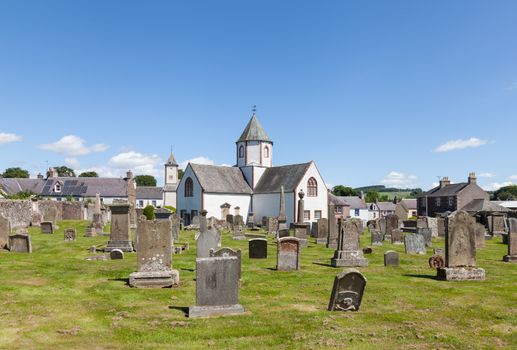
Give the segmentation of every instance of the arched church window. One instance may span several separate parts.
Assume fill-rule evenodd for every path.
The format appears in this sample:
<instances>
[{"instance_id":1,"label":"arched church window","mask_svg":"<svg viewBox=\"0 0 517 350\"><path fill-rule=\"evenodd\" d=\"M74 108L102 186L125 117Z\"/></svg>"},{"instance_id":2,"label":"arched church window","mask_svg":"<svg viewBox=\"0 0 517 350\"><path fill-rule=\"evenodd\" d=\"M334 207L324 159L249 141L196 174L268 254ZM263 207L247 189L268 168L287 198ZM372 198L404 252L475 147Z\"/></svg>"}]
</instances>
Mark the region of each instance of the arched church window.
<instances>
[{"instance_id":1,"label":"arched church window","mask_svg":"<svg viewBox=\"0 0 517 350\"><path fill-rule=\"evenodd\" d=\"M188 177L185 182L185 197L193 197L193 180L189 177Z\"/></svg>"},{"instance_id":2,"label":"arched church window","mask_svg":"<svg viewBox=\"0 0 517 350\"><path fill-rule=\"evenodd\" d=\"M239 157L242 158L244 157L244 146L241 145L239 148Z\"/></svg>"},{"instance_id":3,"label":"arched church window","mask_svg":"<svg viewBox=\"0 0 517 350\"><path fill-rule=\"evenodd\" d=\"M310 197L314 197L318 196L318 192L317 181L314 177L312 177L308 180L307 187L307 196Z\"/></svg>"},{"instance_id":4,"label":"arched church window","mask_svg":"<svg viewBox=\"0 0 517 350\"><path fill-rule=\"evenodd\" d=\"M268 146L265 146L264 149L264 158L269 158L270 156L270 150Z\"/></svg>"}]
</instances>

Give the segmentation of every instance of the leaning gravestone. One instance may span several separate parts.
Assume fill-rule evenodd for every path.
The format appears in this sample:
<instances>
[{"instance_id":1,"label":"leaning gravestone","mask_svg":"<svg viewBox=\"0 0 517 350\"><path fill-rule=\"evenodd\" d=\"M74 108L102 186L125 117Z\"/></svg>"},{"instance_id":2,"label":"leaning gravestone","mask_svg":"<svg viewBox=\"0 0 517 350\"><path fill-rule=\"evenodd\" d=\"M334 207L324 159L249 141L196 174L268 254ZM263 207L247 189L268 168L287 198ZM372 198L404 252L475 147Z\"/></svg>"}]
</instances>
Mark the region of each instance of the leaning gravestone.
<instances>
[{"instance_id":1,"label":"leaning gravestone","mask_svg":"<svg viewBox=\"0 0 517 350\"><path fill-rule=\"evenodd\" d=\"M372 232L371 230L371 244L375 246L382 246L383 244L384 237L382 233L380 231L376 231L374 228Z\"/></svg>"},{"instance_id":2,"label":"leaning gravestone","mask_svg":"<svg viewBox=\"0 0 517 350\"><path fill-rule=\"evenodd\" d=\"M49 221L43 221L45 222L41 222L40 229L41 229L41 233L46 234L53 234L53 223Z\"/></svg>"},{"instance_id":3,"label":"leaning gravestone","mask_svg":"<svg viewBox=\"0 0 517 350\"><path fill-rule=\"evenodd\" d=\"M267 257L267 243L268 243L267 239L261 238L257 238L249 240L249 258L252 259L266 259Z\"/></svg>"},{"instance_id":4,"label":"leaning gravestone","mask_svg":"<svg viewBox=\"0 0 517 350\"><path fill-rule=\"evenodd\" d=\"M31 239L30 235L26 234L17 234L9 236L9 244L10 250L11 252L28 253L32 253L32 248Z\"/></svg>"},{"instance_id":5,"label":"leaning gravestone","mask_svg":"<svg viewBox=\"0 0 517 350\"><path fill-rule=\"evenodd\" d=\"M393 251L389 250L391 251L386 251L384 254L384 265L385 267L390 266L399 266L399 254L395 251Z\"/></svg>"},{"instance_id":6,"label":"leaning gravestone","mask_svg":"<svg viewBox=\"0 0 517 350\"><path fill-rule=\"evenodd\" d=\"M241 276L241 251L240 249L236 250L226 247L222 248L221 248L216 251L213 249L210 250L210 257L236 257L238 258L239 272L239 280Z\"/></svg>"},{"instance_id":7,"label":"leaning gravestone","mask_svg":"<svg viewBox=\"0 0 517 350\"><path fill-rule=\"evenodd\" d=\"M364 291L367 281L365 277L358 271L354 269L348 269L337 275L335 278L328 308L329 311L358 311L360 307Z\"/></svg>"},{"instance_id":8,"label":"leaning gravestone","mask_svg":"<svg viewBox=\"0 0 517 350\"><path fill-rule=\"evenodd\" d=\"M397 228L398 229L393 229L391 232L391 243L394 244L403 244L404 242L404 234L403 236L402 230Z\"/></svg>"},{"instance_id":9,"label":"leaning gravestone","mask_svg":"<svg viewBox=\"0 0 517 350\"><path fill-rule=\"evenodd\" d=\"M424 238L425 243L426 247L432 247L432 230L429 228L417 228L417 234L422 235Z\"/></svg>"},{"instance_id":10,"label":"leaning gravestone","mask_svg":"<svg viewBox=\"0 0 517 350\"><path fill-rule=\"evenodd\" d=\"M131 205L128 203L121 203L119 204L113 204L109 206L111 213L111 221L110 238L105 249L106 252L110 252L115 249L118 249L124 252L133 252L133 243L130 236L130 211Z\"/></svg>"},{"instance_id":11,"label":"leaning gravestone","mask_svg":"<svg viewBox=\"0 0 517 350\"><path fill-rule=\"evenodd\" d=\"M189 308L189 318L204 317L232 314L242 314L244 311L243 307L238 303L238 293L240 269L238 257L233 256L219 257L200 258L196 259L196 305Z\"/></svg>"},{"instance_id":12,"label":"leaning gravestone","mask_svg":"<svg viewBox=\"0 0 517 350\"><path fill-rule=\"evenodd\" d=\"M406 234L404 238L405 250L406 254L426 254L426 248L424 236L419 234Z\"/></svg>"},{"instance_id":13,"label":"leaning gravestone","mask_svg":"<svg viewBox=\"0 0 517 350\"><path fill-rule=\"evenodd\" d=\"M9 220L0 214L0 249L3 249L8 248L9 240L9 235L11 231L10 224Z\"/></svg>"},{"instance_id":14,"label":"leaning gravestone","mask_svg":"<svg viewBox=\"0 0 517 350\"><path fill-rule=\"evenodd\" d=\"M218 246L219 242L219 238L217 234L214 230L208 230L207 223L207 217L206 219L207 211L205 210L200 211L201 216L199 219L199 226L200 230L199 234L196 239L197 254L197 258L205 258L209 257L210 248L216 250Z\"/></svg>"},{"instance_id":15,"label":"leaning gravestone","mask_svg":"<svg viewBox=\"0 0 517 350\"><path fill-rule=\"evenodd\" d=\"M316 243L319 244L326 244L327 242L328 228L328 219L326 218L322 218L318 220L317 227Z\"/></svg>"},{"instance_id":16,"label":"leaning gravestone","mask_svg":"<svg viewBox=\"0 0 517 350\"><path fill-rule=\"evenodd\" d=\"M445 258L445 268L437 268L437 279L452 281L473 280L485 280L485 270L476 266L475 229L474 231L475 219L464 211L458 211L451 215L446 220Z\"/></svg>"},{"instance_id":17,"label":"leaning gravestone","mask_svg":"<svg viewBox=\"0 0 517 350\"><path fill-rule=\"evenodd\" d=\"M363 252L360 248L360 228L358 220L345 220L344 223L341 219L338 228L338 246L331 261L331 265L334 267L361 267L368 266L368 260L364 257Z\"/></svg>"},{"instance_id":18,"label":"leaning gravestone","mask_svg":"<svg viewBox=\"0 0 517 350\"><path fill-rule=\"evenodd\" d=\"M285 237L277 239L277 271L285 271L300 270L300 253L301 245L299 239L295 237Z\"/></svg>"},{"instance_id":19,"label":"leaning gravestone","mask_svg":"<svg viewBox=\"0 0 517 350\"><path fill-rule=\"evenodd\" d=\"M66 242L71 241L75 241L76 239L76 232L75 228L69 228L64 230L64 241Z\"/></svg>"},{"instance_id":20,"label":"leaning gravestone","mask_svg":"<svg viewBox=\"0 0 517 350\"><path fill-rule=\"evenodd\" d=\"M131 287L144 288L164 288L179 284L179 275L178 271L172 269L172 247L171 222L168 220L148 220L144 216L139 218L137 226L137 244L136 248L137 254L137 272L131 273L129 277L129 284Z\"/></svg>"}]
</instances>

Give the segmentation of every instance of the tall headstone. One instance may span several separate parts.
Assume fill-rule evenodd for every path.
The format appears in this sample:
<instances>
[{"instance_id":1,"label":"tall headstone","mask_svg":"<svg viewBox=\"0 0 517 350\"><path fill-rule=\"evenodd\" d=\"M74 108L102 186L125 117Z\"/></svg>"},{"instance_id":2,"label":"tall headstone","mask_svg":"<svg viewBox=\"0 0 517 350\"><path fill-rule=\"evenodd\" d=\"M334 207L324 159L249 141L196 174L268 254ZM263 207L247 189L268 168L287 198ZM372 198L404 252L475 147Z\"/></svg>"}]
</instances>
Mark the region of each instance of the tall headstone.
<instances>
[{"instance_id":1,"label":"tall headstone","mask_svg":"<svg viewBox=\"0 0 517 350\"><path fill-rule=\"evenodd\" d=\"M267 243L268 243L267 239L261 238L255 238L249 240L249 258L252 259L266 259L267 257Z\"/></svg>"},{"instance_id":2,"label":"tall headstone","mask_svg":"<svg viewBox=\"0 0 517 350\"><path fill-rule=\"evenodd\" d=\"M438 237L445 237L446 233L446 219L442 217L438 217L436 218L437 224Z\"/></svg>"},{"instance_id":3,"label":"tall headstone","mask_svg":"<svg viewBox=\"0 0 517 350\"><path fill-rule=\"evenodd\" d=\"M255 217L253 212L249 212L247 218L247 222L246 224L247 228L252 229L256 228L255 227Z\"/></svg>"},{"instance_id":4,"label":"tall headstone","mask_svg":"<svg viewBox=\"0 0 517 350\"><path fill-rule=\"evenodd\" d=\"M423 235L426 247L432 247L432 230L429 228L417 228L417 234Z\"/></svg>"},{"instance_id":5,"label":"tall headstone","mask_svg":"<svg viewBox=\"0 0 517 350\"><path fill-rule=\"evenodd\" d=\"M384 254L384 265L385 267L392 266L399 266L399 256L398 252L390 250L391 251L386 251Z\"/></svg>"},{"instance_id":6,"label":"tall headstone","mask_svg":"<svg viewBox=\"0 0 517 350\"><path fill-rule=\"evenodd\" d=\"M348 269L337 275L335 278L328 308L329 311L359 311L364 291L367 281L365 277L358 271L354 269Z\"/></svg>"},{"instance_id":7,"label":"tall headstone","mask_svg":"<svg viewBox=\"0 0 517 350\"><path fill-rule=\"evenodd\" d=\"M9 242L9 235L11 231L10 223L8 219L0 214L0 250L8 248Z\"/></svg>"},{"instance_id":8,"label":"tall headstone","mask_svg":"<svg viewBox=\"0 0 517 350\"><path fill-rule=\"evenodd\" d=\"M329 218L328 221L328 228L327 243L326 247L335 249L337 248L338 240L337 224L336 220L335 211L335 207L333 204L329 204L328 207Z\"/></svg>"},{"instance_id":9,"label":"tall headstone","mask_svg":"<svg viewBox=\"0 0 517 350\"><path fill-rule=\"evenodd\" d=\"M180 232L181 220L180 216L176 213L175 213L170 216L171 226L171 232L173 243L179 243L180 239L179 234Z\"/></svg>"},{"instance_id":10,"label":"tall headstone","mask_svg":"<svg viewBox=\"0 0 517 350\"><path fill-rule=\"evenodd\" d=\"M379 231L375 229L373 229L370 231L371 235L371 244L375 246L381 246L383 245L384 235Z\"/></svg>"},{"instance_id":11,"label":"tall headstone","mask_svg":"<svg viewBox=\"0 0 517 350\"><path fill-rule=\"evenodd\" d=\"M245 310L238 302L238 293L240 269L238 257L233 256L217 257L200 258L196 259L196 305L189 308L189 317L191 318L233 314L242 314Z\"/></svg>"},{"instance_id":12,"label":"tall headstone","mask_svg":"<svg viewBox=\"0 0 517 350\"><path fill-rule=\"evenodd\" d=\"M357 220L349 220L343 221L341 218L338 228L338 245L330 264L334 267L359 267L368 266L368 260L364 257L363 252L360 248L360 235L361 233L359 224Z\"/></svg>"},{"instance_id":13,"label":"tall headstone","mask_svg":"<svg viewBox=\"0 0 517 350\"><path fill-rule=\"evenodd\" d=\"M9 248L11 252L30 253L32 253L32 251L31 236L27 234L17 234L9 236Z\"/></svg>"},{"instance_id":14,"label":"tall headstone","mask_svg":"<svg viewBox=\"0 0 517 350\"><path fill-rule=\"evenodd\" d=\"M401 229L398 228L396 229L391 230L391 235L390 233L391 239L391 243L394 244L403 244L404 242L404 236Z\"/></svg>"},{"instance_id":15,"label":"tall headstone","mask_svg":"<svg viewBox=\"0 0 517 350\"><path fill-rule=\"evenodd\" d=\"M279 230L284 230L288 228L287 225L287 220L285 202L285 197L284 186L281 186L280 193L280 204L278 220Z\"/></svg>"},{"instance_id":16,"label":"tall headstone","mask_svg":"<svg viewBox=\"0 0 517 350\"><path fill-rule=\"evenodd\" d=\"M130 286L140 288L160 288L171 287L179 284L179 272L172 269L172 247L171 222L168 220L147 220L145 216L141 216L137 223L137 244L136 248L137 256L137 272L130 274L129 279Z\"/></svg>"},{"instance_id":17,"label":"tall headstone","mask_svg":"<svg viewBox=\"0 0 517 350\"><path fill-rule=\"evenodd\" d=\"M378 227L381 233L385 238L385 240L389 239L385 237L387 234L387 225L386 218L383 217L378 220Z\"/></svg>"},{"instance_id":18,"label":"tall headstone","mask_svg":"<svg viewBox=\"0 0 517 350\"><path fill-rule=\"evenodd\" d=\"M504 215L494 214L489 216L488 217L489 226L490 230L490 234L495 235L500 235L506 233L505 220L505 219Z\"/></svg>"},{"instance_id":19,"label":"tall headstone","mask_svg":"<svg viewBox=\"0 0 517 350\"><path fill-rule=\"evenodd\" d=\"M451 215L446 220L445 258L445 268L437 268L437 275L438 279L451 281L472 280L485 280L485 270L476 266L475 229L474 231L475 219L464 211L458 211Z\"/></svg>"},{"instance_id":20,"label":"tall headstone","mask_svg":"<svg viewBox=\"0 0 517 350\"><path fill-rule=\"evenodd\" d=\"M474 226L476 241L476 249L480 249L485 247L485 243L486 229L484 225L477 222Z\"/></svg>"},{"instance_id":21,"label":"tall headstone","mask_svg":"<svg viewBox=\"0 0 517 350\"><path fill-rule=\"evenodd\" d=\"M278 231L278 226L279 226L278 222L278 218L274 217L268 217L266 221L267 222L266 227L266 229L269 235L276 236Z\"/></svg>"},{"instance_id":22,"label":"tall headstone","mask_svg":"<svg viewBox=\"0 0 517 350\"><path fill-rule=\"evenodd\" d=\"M53 234L54 229L53 227L53 223L49 221L43 221L45 222L41 222L40 229L41 229L41 233L46 234Z\"/></svg>"},{"instance_id":23,"label":"tall headstone","mask_svg":"<svg viewBox=\"0 0 517 350\"><path fill-rule=\"evenodd\" d=\"M96 196L95 201L94 212L92 218L92 226L95 231L96 235L101 235L103 232L104 222L103 224L101 209L101 203L100 194L97 193Z\"/></svg>"},{"instance_id":24,"label":"tall headstone","mask_svg":"<svg viewBox=\"0 0 517 350\"><path fill-rule=\"evenodd\" d=\"M391 214L386 216L386 235L393 237L393 230L397 230L400 229L400 223L399 218L396 214ZM396 242L400 242L403 240L399 240ZM392 239L392 243L394 243L393 238Z\"/></svg>"},{"instance_id":25,"label":"tall headstone","mask_svg":"<svg viewBox=\"0 0 517 350\"><path fill-rule=\"evenodd\" d=\"M297 221L294 225L294 236L300 239L300 244L301 242L302 247L307 247L307 230L308 232L307 224L304 223L304 197L305 195L302 189L298 194L299 199L298 202L298 210Z\"/></svg>"},{"instance_id":26,"label":"tall headstone","mask_svg":"<svg viewBox=\"0 0 517 350\"><path fill-rule=\"evenodd\" d=\"M238 258L239 272L239 278L240 280L241 272L241 251L240 249L236 250L226 247L216 250L210 249L210 257L236 257Z\"/></svg>"},{"instance_id":27,"label":"tall headstone","mask_svg":"<svg viewBox=\"0 0 517 350\"><path fill-rule=\"evenodd\" d=\"M74 241L76 240L76 229L74 228L68 228L64 230L64 240L65 242Z\"/></svg>"},{"instance_id":28,"label":"tall headstone","mask_svg":"<svg viewBox=\"0 0 517 350\"><path fill-rule=\"evenodd\" d=\"M432 233L432 237L437 237L439 236L438 232L438 228L437 219L435 218L430 217L426 217L427 221L427 225L429 229L430 228Z\"/></svg>"},{"instance_id":29,"label":"tall headstone","mask_svg":"<svg viewBox=\"0 0 517 350\"><path fill-rule=\"evenodd\" d=\"M199 219L199 225L200 231L197 237L197 241L196 245L197 249L197 258L205 258L209 257L210 248L216 250L218 246L219 242L219 238L216 233L212 230L208 230L207 220L206 216L208 211L204 210L201 210L201 215Z\"/></svg>"},{"instance_id":30,"label":"tall headstone","mask_svg":"<svg viewBox=\"0 0 517 350\"><path fill-rule=\"evenodd\" d=\"M404 237L405 250L406 254L426 254L426 248L425 239L423 235L419 234L406 234Z\"/></svg>"},{"instance_id":31,"label":"tall headstone","mask_svg":"<svg viewBox=\"0 0 517 350\"><path fill-rule=\"evenodd\" d=\"M277 271L291 271L300 269L300 255L301 247L299 239L295 237L285 237L277 239Z\"/></svg>"},{"instance_id":32,"label":"tall headstone","mask_svg":"<svg viewBox=\"0 0 517 350\"><path fill-rule=\"evenodd\" d=\"M508 219L508 253L507 255L503 257L503 261L517 263L517 219L513 218L509 218L511 219Z\"/></svg>"},{"instance_id":33,"label":"tall headstone","mask_svg":"<svg viewBox=\"0 0 517 350\"><path fill-rule=\"evenodd\" d=\"M114 249L118 249L124 252L133 252L133 245L130 234L130 203L121 203L119 204L114 204L110 205L111 215L111 221L110 238L105 249L106 252L110 252Z\"/></svg>"},{"instance_id":34,"label":"tall headstone","mask_svg":"<svg viewBox=\"0 0 517 350\"><path fill-rule=\"evenodd\" d=\"M326 218L322 218L318 220L317 229L316 243L319 244L325 244L327 243L328 231L328 219Z\"/></svg>"}]
</instances>

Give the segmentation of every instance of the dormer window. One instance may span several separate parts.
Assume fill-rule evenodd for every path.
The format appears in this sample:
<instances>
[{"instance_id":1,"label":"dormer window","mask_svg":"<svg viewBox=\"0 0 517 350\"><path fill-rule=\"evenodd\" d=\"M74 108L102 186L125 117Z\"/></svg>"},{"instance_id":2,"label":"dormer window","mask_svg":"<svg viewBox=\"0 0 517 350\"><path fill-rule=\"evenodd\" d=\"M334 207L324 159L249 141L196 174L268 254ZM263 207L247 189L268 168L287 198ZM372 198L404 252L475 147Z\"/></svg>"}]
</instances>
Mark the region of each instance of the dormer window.
<instances>
[{"instance_id":1,"label":"dormer window","mask_svg":"<svg viewBox=\"0 0 517 350\"><path fill-rule=\"evenodd\" d=\"M57 182L54 187L54 192L57 193L61 193L62 187L62 185L58 182Z\"/></svg>"}]
</instances>

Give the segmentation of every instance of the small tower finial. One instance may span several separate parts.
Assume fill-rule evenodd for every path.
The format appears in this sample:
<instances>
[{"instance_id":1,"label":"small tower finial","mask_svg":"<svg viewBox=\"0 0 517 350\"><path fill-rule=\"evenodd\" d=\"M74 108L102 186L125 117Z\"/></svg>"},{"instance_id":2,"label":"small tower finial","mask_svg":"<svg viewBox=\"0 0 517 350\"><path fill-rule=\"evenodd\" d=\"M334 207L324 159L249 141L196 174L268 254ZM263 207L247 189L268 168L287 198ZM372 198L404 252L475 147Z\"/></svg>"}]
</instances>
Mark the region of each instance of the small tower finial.
<instances>
[{"instance_id":1,"label":"small tower finial","mask_svg":"<svg viewBox=\"0 0 517 350\"><path fill-rule=\"evenodd\" d=\"M256 107L258 106L254 105L253 104L252 109L253 114L255 114L257 109Z\"/></svg>"}]
</instances>

